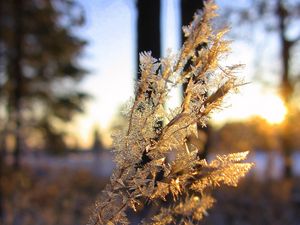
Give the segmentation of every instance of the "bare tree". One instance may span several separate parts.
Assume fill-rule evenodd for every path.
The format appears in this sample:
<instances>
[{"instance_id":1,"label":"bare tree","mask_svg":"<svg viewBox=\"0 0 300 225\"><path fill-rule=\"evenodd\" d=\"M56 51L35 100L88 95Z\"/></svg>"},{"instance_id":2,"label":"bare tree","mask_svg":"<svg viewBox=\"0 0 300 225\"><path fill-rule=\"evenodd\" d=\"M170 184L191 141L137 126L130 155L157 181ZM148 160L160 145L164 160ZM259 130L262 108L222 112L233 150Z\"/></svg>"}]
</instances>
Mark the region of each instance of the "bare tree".
<instances>
[{"instance_id":1,"label":"bare tree","mask_svg":"<svg viewBox=\"0 0 300 225\"><path fill-rule=\"evenodd\" d=\"M263 0L249 0L241 4L228 6L225 14L227 18L232 18L231 22L235 23L239 32L234 33L238 35L246 33L240 32L240 28L244 27L243 31L251 31L252 33L256 25L261 27L264 29L266 41L272 36L276 41L275 47L278 47L278 55L272 55L269 60L279 59L279 63L278 68L275 68L277 65L273 63L272 67L280 71L277 75L280 77L278 86L282 98L289 112L283 126L281 135L280 135L284 157L284 175L286 179L292 177L292 156L293 146L291 137L289 120L293 106L294 108L293 101L296 96L295 88L299 80L299 66L297 69L294 64L295 54L292 53L298 45L299 47L300 33L298 27L300 19L300 1L298 0L293 1L287 0L275 0L271 1ZM262 53L261 48L257 52ZM256 57L261 57L257 55Z\"/></svg>"}]
</instances>

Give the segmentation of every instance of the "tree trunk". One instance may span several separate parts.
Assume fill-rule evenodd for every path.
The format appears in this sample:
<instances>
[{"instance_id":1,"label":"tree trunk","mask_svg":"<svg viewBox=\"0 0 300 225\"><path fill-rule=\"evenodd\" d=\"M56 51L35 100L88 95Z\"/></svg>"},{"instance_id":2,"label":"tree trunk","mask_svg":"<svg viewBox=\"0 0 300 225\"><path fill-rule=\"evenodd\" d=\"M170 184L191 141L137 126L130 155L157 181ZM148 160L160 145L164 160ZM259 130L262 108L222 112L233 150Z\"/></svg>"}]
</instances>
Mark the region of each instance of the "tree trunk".
<instances>
[{"instance_id":1,"label":"tree trunk","mask_svg":"<svg viewBox=\"0 0 300 225\"><path fill-rule=\"evenodd\" d=\"M22 57L23 53L22 49L23 33L22 14L23 16L23 0L14 0L13 4L14 16L14 29L13 46L11 60L11 74L10 74L13 86L13 90L11 98L12 118L14 121L14 134L15 138L14 157L14 169L18 169L20 165L21 143L20 129L21 127L21 109L22 87L22 76L23 78L22 69Z\"/></svg>"},{"instance_id":2,"label":"tree trunk","mask_svg":"<svg viewBox=\"0 0 300 225\"><path fill-rule=\"evenodd\" d=\"M138 0L137 6L138 10L137 39L137 55L143 51L151 51L153 56L156 58L159 58L161 53L160 30L160 0ZM137 67L137 78L140 79L139 69ZM139 65L139 57L137 57L138 62L137 65Z\"/></svg>"},{"instance_id":3,"label":"tree trunk","mask_svg":"<svg viewBox=\"0 0 300 225\"><path fill-rule=\"evenodd\" d=\"M292 95L293 90L290 80L289 61L290 63L290 53L292 45L290 41L287 39L286 34L287 26L286 28L287 12L284 6L282 0L277 0L277 10L279 26L279 34L281 50L280 54L282 65L282 77L280 86L281 90L281 94L286 107L289 112L290 106L290 102ZM288 119L287 117L286 124L284 127L283 134L281 138L282 140L282 146L284 158L284 178L292 178L292 147L290 142L288 124Z\"/></svg>"},{"instance_id":4,"label":"tree trunk","mask_svg":"<svg viewBox=\"0 0 300 225\"><path fill-rule=\"evenodd\" d=\"M4 157L5 148L4 141L5 137L4 132L3 130L0 135L1 135L0 140L0 224L4 224L4 208L3 189L2 187L3 183L3 172L5 160ZM4 67L4 60L3 53L4 53L2 49L1 42L3 41L2 37L3 39L2 33L3 35L2 25L1 21L3 21L3 0L0 0L0 71L1 69L0 73L4 72L2 68ZM2 91L0 88L0 97L2 97Z\"/></svg>"},{"instance_id":5,"label":"tree trunk","mask_svg":"<svg viewBox=\"0 0 300 225\"><path fill-rule=\"evenodd\" d=\"M2 189L3 181L3 174L4 160L2 159L2 155L0 155L0 224L4 224L4 209L3 188Z\"/></svg>"},{"instance_id":6,"label":"tree trunk","mask_svg":"<svg viewBox=\"0 0 300 225\"><path fill-rule=\"evenodd\" d=\"M194 13L195 13L197 9L202 9L204 6L203 1L199 0L181 0L181 18L182 26L187 25L192 21ZM197 123L198 133L203 133L206 137L205 139L201 139L204 141L202 149L199 149L198 156L198 157L202 159L207 158L208 153L210 145L210 128L208 124L207 127L202 127L202 125ZM183 43L185 38L183 33L182 32L181 38L181 42ZM183 89L183 95L187 86L185 85L184 84Z\"/></svg>"},{"instance_id":7,"label":"tree trunk","mask_svg":"<svg viewBox=\"0 0 300 225\"><path fill-rule=\"evenodd\" d=\"M181 0L181 20L182 26L188 25L192 20L193 18L193 16L197 9L202 9L204 5L202 0ZM182 37L182 43L184 40L184 34L182 33L181 39Z\"/></svg>"},{"instance_id":8,"label":"tree trunk","mask_svg":"<svg viewBox=\"0 0 300 225\"><path fill-rule=\"evenodd\" d=\"M137 80L139 80L141 76L139 72L139 53L146 51L151 51L153 57L158 58L161 56L161 48L160 25L160 17L161 13L160 12L161 8L160 0L138 0L137 3L138 14L137 29ZM148 214L150 210L149 207L151 206L146 206L141 215L140 214L140 219L145 218ZM156 129L160 129L163 123L159 120ZM151 96L151 93L148 94Z\"/></svg>"}]
</instances>

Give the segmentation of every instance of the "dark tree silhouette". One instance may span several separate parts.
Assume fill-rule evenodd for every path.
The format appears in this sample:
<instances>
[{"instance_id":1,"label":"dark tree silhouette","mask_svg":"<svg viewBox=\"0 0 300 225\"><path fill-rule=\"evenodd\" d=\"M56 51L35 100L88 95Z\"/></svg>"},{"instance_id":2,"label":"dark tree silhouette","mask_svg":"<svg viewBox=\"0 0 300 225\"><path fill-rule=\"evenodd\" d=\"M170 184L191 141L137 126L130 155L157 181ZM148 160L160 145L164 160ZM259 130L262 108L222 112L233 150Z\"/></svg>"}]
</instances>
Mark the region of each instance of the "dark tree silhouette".
<instances>
[{"instance_id":1,"label":"dark tree silhouette","mask_svg":"<svg viewBox=\"0 0 300 225\"><path fill-rule=\"evenodd\" d=\"M151 1L147 0L139 0L137 4L138 6L138 31L137 35L138 45L137 52L138 54L143 51L151 50L153 56L157 58L161 56L160 25L160 1L158 0ZM181 0L181 13L182 25L187 25L191 21L196 10L203 8L203 1L195 0ZM209 146L209 127L202 128L199 124L199 135L204 133L204 138L202 140L203 143L194 143L203 151L199 151L199 157L204 159L207 155ZM193 137L189 137L191 142L193 142ZM158 124L158 130L161 125L162 124ZM185 37L182 36L182 43ZM137 77L139 80L139 72Z\"/></svg>"},{"instance_id":2,"label":"dark tree silhouette","mask_svg":"<svg viewBox=\"0 0 300 225\"><path fill-rule=\"evenodd\" d=\"M14 28L13 32L14 32L12 44L13 44L14 48L12 51L10 58L11 64L9 67L12 84L11 104L9 107L9 114L12 115L15 122L15 148L14 152L15 162L15 167L18 168L19 166L19 159L21 148L21 139L20 135L21 119L21 103L23 84L23 75L21 62L23 57L23 23L22 19L23 15L23 0L13 0L13 14L15 21Z\"/></svg>"},{"instance_id":3,"label":"dark tree silhouette","mask_svg":"<svg viewBox=\"0 0 300 225\"><path fill-rule=\"evenodd\" d=\"M299 46L300 38L300 34L299 30L295 29L298 25L300 17L300 1L298 0L293 1L277 0L272 1L262 0L256 0L247 2L252 7L242 8L230 8L224 9L226 17L229 18L233 15L235 19L231 22L237 22L236 26L239 30L236 35L241 35L240 29L243 25L248 30L253 31L253 25L258 24L265 29L265 36L266 44L271 35L278 37L276 38L278 49L278 55L274 56L279 60L279 65L274 64L274 67L280 71L277 75L280 77L279 88L281 96L288 110L288 113L284 122L282 132L280 136L284 158L284 174L285 178L292 178L292 158L293 144L294 140L290 131L293 124L289 123L292 119L293 102L295 95L296 85L299 84L299 67L294 67L295 48ZM261 48L258 52L262 52ZM292 67L296 68L293 71ZM273 58L269 60L275 60Z\"/></svg>"},{"instance_id":4,"label":"dark tree silhouette","mask_svg":"<svg viewBox=\"0 0 300 225\"><path fill-rule=\"evenodd\" d=\"M138 0L137 5L138 12L137 31L137 54L144 51L151 51L154 57L159 58L161 54L161 48L160 25L160 0ZM140 75L138 72L137 79ZM139 63L136 64L139 65Z\"/></svg>"},{"instance_id":5,"label":"dark tree silhouette","mask_svg":"<svg viewBox=\"0 0 300 225\"><path fill-rule=\"evenodd\" d=\"M202 9L204 5L202 0L181 0L181 20L182 26L188 25L189 23L192 19L194 14L197 9ZM198 124L198 135L199 135L203 134L203 138L201 140L202 143L197 143L193 143L194 138L192 137L188 137L189 141L198 146L199 149L201 149L198 154L199 158L205 158L207 157L210 145L210 127L208 123L206 127L202 127L202 125ZM183 43L185 38L183 33L182 32L181 41ZM186 86L183 87L183 93L185 90ZM198 141L199 142L199 138Z\"/></svg>"},{"instance_id":6,"label":"dark tree silhouette","mask_svg":"<svg viewBox=\"0 0 300 225\"><path fill-rule=\"evenodd\" d=\"M279 37L279 42L281 47L280 51L281 71L281 80L280 84L281 94L285 103L287 108L291 110L291 106L290 106L293 95L294 90L292 74L290 67L291 67L292 55L292 51L295 46L300 40L300 32L295 39L290 39L287 34L288 30L290 26L291 18L296 19L296 17L300 18L300 12L293 16L293 9L288 7L283 0L276 0L276 13L278 17L278 26L277 30ZM292 178L292 152L293 148L289 137L290 135L288 126L286 126L282 136L282 146L284 154L284 174L286 178ZM297 2L297 8L300 8L300 1Z\"/></svg>"},{"instance_id":7,"label":"dark tree silhouette","mask_svg":"<svg viewBox=\"0 0 300 225\"><path fill-rule=\"evenodd\" d=\"M58 151L56 143L63 143L63 132L58 131L57 124L61 125L71 120L74 114L83 111L83 102L89 95L77 90L76 84L87 72L76 62L86 42L74 34L74 28L83 24L83 13L80 6L75 1L59 0L50 1L46 0L35 1L31 0L15 0L11 1L1 1L2 8L0 25L1 33L0 42L2 67L0 81L0 101L6 105L5 123L1 129L1 135L9 134L14 137L14 164L17 169L19 165L20 152L27 143L27 138L35 135L44 145L46 149Z\"/></svg>"},{"instance_id":8,"label":"dark tree silhouette","mask_svg":"<svg viewBox=\"0 0 300 225\"><path fill-rule=\"evenodd\" d=\"M94 153L100 153L103 149L103 144L100 137L100 133L98 128L95 128L94 131L94 137L92 149Z\"/></svg>"},{"instance_id":9,"label":"dark tree silhouette","mask_svg":"<svg viewBox=\"0 0 300 225\"><path fill-rule=\"evenodd\" d=\"M137 76L137 80L139 80L141 75L139 71L139 53L147 51L151 51L153 57L158 58L161 56L161 43L160 26L161 12L160 14L161 8L161 0L137 0L137 10L138 15L137 20ZM148 212L145 210L140 214L141 218L145 216ZM157 129L160 129L162 122L158 120ZM149 96L152 94L148 92Z\"/></svg>"},{"instance_id":10,"label":"dark tree silhouette","mask_svg":"<svg viewBox=\"0 0 300 225\"><path fill-rule=\"evenodd\" d=\"M181 0L181 21L182 25L188 25L193 17L194 14L197 9L202 9L203 7L203 1L201 0ZM181 39L182 37L182 43L184 40L184 34L182 33Z\"/></svg>"}]
</instances>

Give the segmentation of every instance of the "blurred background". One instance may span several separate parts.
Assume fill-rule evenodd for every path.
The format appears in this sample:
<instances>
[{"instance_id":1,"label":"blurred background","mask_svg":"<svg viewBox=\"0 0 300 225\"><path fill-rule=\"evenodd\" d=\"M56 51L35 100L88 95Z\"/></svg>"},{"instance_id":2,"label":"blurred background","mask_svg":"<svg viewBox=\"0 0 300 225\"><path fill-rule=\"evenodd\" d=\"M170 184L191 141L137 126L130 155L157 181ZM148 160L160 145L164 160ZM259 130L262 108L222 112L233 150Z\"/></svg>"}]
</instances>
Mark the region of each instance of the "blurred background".
<instances>
[{"instance_id":1,"label":"blurred background","mask_svg":"<svg viewBox=\"0 0 300 225\"><path fill-rule=\"evenodd\" d=\"M14 225L37 224L85 224L97 197L106 184L113 169L111 132L127 123L121 115L127 99L133 95L135 83L138 77L138 52L151 50L156 58L165 57L169 50L178 51L183 41L181 26L189 24L196 9L203 7L203 0L0 0L0 224ZM238 93L225 100L224 107L213 114L207 128L198 130L202 137L202 157L209 160L216 154L250 150L249 161L255 162L256 166L237 188L223 188L216 191L217 203L202 224L266 224L279 225L300 224L300 87L300 53L300 0L250 0L226 1L218 0L220 17L215 22L216 27L231 26L232 30L227 38L233 40L231 54L221 62L227 65L238 63L245 64L244 70L238 75L246 83ZM167 107L177 106L182 95L182 90L174 90ZM140 219L132 216L133 225Z\"/></svg>"}]
</instances>

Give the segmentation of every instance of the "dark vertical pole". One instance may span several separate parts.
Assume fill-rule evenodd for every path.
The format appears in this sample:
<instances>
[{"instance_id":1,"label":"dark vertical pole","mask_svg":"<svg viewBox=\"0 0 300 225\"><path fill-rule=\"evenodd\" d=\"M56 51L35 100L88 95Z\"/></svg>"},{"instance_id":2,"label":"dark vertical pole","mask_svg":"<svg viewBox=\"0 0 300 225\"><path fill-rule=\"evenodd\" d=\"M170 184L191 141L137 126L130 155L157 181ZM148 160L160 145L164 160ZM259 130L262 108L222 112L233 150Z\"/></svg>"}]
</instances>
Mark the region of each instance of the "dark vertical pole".
<instances>
[{"instance_id":1,"label":"dark vertical pole","mask_svg":"<svg viewBox=\"0 0 300 225\"><path fill-rule=\"evenodd\" d=\"M138 54L143 51L151 51L153 56L156 58L159 58L161 53L160 48L161 48L160 35L160 0L138 0L137 5L138 10L137 33L137 52ZM139 72L136 78L140 78ZM138 73L138 68L137 71Z\"/></svg>"},{"instance_id":2,"label":"dark vertical pole","mask_svg":"<svg viewBox=\"0 0 300 225\"><path fill-rule=\"evenodd\" d=\"M204 7L203 0L181 0L181 20L182 26L187 25L192 21L194 13L195 13L197 9L201 9ZM210 129L209 124L208 126L203 128L199 123L198 126L198 132L203 132L205 135L206 139L202 141L204 141L203 145L203 149L200 150L198 154L199 158L206 158L208 154L209 147L210 142L209 137L210 139ZM181 41L183 44L185 38L182 31ZM183 94L184 92L186 87L184 85L183 90Z\"/></svg>"},{"instance_id":3,"label":"dark vertical pole","mask_svg":"<svg viewBox=\"0 0 300 225\"><path fill-rule=\"evenodd\" d=\"M196 10L201 9L204 7L203 2L203 0L181 0L181 27L184 26L189 25L192 20L193 20L193 16L196 11ZM183 44L185 38L183 32L181 32L181 44ZM183 93L185 92L186 86L184 86L183 89Z\"/></svg>"},{"instance_id":4,"label":"dark vertical pole","mask_svg":"<svg viewBox=\"0 0 300 225\"><path fill-rule=\"evenodd\" d=\"M161 7L160 0L137 0L137 8L138 12L137 23L137 81L140 79L139 66L139 53L146 51L151 51L153 57L158 58L161 56L161 46L160 23L160 15ZM139 219L146 217L146 216L150 210L149 209L150 206L146 206L146 209L142 211ZM162 125L159 121L158 128Z\"/></svg>"},{"instance_id":5,"label":"dark vertical pole","mask_svg":"<svg viewBox=\"0 0 300 225\"><path fill-rule=\"evenodd\" d=\"M290 82L290 75L289 66L290 60L291 42L287 39L286 34L287 26L286 22L287 16L287 12L285 8L282 0L277 0L277 10L279 26L279 32L281 51L282 72L281 83L281 91L284 102L289 111L290 102L293 90L292 86ZM288 179L292 177L292 147L290 141L288 123L288 117L285 125L284 132L281 138L284 157L284 177Z\"/></svg>"},{"instance_id":6,"label":"dark vertical pole","mask_svg":"<svg viewBox=\"0 0 300 225\"><path fill-rule=\"evenodd\" d=\"M4 157L5 147L5 143L4 141L6 137L5 133L5 132L3 129L0 139L0 224L4 224L4 201L3 196L4 198L3 189L3 183L4 165L5 161ZM4 18L3 13L3 0L0 0L0 73L4 72L3 71L4 63L4 55L3 49L2 42L4 42L3 37L3 25L2 23ZM0 90L0 97L2 97L1 95L3 94L1 88Z\"/></svg>"},{"instance_id":7,"label":"dark vertical pole","mask_svg":"<svg viewBox=\"0 0 300 225\"><path fill-rule=\"evenodd\" d=\"M192 21L194 13L195 13L197 9L202 9L204 5L203 4L203 0L181 0L181 20L182 26L187 25ZM184 41L184 37L183 32L181 38L182 38L182 42Z\"/></svg>"},{"instance_id":8,"label":"dark vertical pole","mask_svg":"<svg viewBox=\"0 0 300 225\"><path fill-rule=\"evenodd\" d=\"M181 27L184 26L189 25L192 20L193 20L193 16L196 11L196 10L201 9L204 7L203 2L203 0L181 0ZM183 32L181 32L181 44L183 44L185 38ZM185 85L183 88L183 92L185 91L186 87Z\"/></svg>"},{"instance_id":9,"label":"dark vertical pole","mask_svg":"<svg viewBox=\"0 0 300 225\"><path fill-rule=\"evenodd\" d=\"M14 169L18 169L20 165L21 141L20 133L21 123L21 109L22 87L22 57L23 51L22 53L23 25L22 21L23 11L23 0L14 0L13 4L14 24L14 34L13 45L12 62L11 69L12 73L10 74L13 81L13 91L12 95L13 95L12 101L13 113L14 113L13 118L15 121L14 134L15 138L14 161Z\"/></svg>"}]
</instances>

